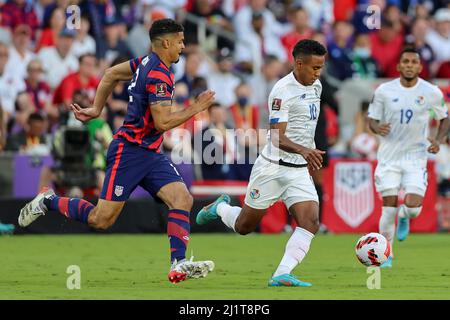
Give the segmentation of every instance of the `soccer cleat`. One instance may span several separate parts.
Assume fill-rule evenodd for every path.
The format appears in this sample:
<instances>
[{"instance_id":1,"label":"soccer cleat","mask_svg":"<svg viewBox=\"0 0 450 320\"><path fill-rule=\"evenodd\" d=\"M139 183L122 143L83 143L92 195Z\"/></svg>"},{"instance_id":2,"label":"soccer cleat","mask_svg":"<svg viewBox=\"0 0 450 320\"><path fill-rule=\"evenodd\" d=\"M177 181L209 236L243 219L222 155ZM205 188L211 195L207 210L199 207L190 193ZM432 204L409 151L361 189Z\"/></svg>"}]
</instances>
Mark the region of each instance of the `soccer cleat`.
<instances>
[{"instance_id":1,"label":"soccer cleat","mask_svg":"<svg viewBox=\"0 0 450 320\"><path fill-rule=\"evenodd\" d=\"M380 268L392 268L393 258L392 256L389 256L387 260L382 264L381 263Z\"/></svg>"},{"instance_id":2,"label":"soccer cleat","mask_svg":"<svg viewBox=\"0 0 450 320\"><path fill-rule=\"evenodd\" d=\"M48 197L56 194L53 190L45 187L41 191L33 200L28 203L21 209L20 214L18 218L18 224L22 227L26 227L42 215L45 215L48 211L47 207L43 204L44 197Z\"/></svg>"},{"instance_id":3,"label":"soccer cleat","mask_svg":"<svg viewBox=\"0 0 450 320\"><path fill-rule=\"evenodd\" d=\"M205 261L193 261L193 257L189 260L185 259L179 262L175 260L172 265L168 277L169 281L173 283L177 283L186 280L190 278L195 278L206 277L209 272L213 271L215 266L214 262L209 260Z\"/></svg>"},{"instance_id":4,"label":"soccer cleat","mask_svg":"<svg viewBox=\"0 0 450 320\"><path fill-rule=\"evenodd\" d=\"M223 194L217 199L212 203L202 208L197 215L196 219L196 223L200 225L206 224L213 220L214 220L218 218L217 210L217 206L222 202L226 202L228 205L231 201L231 200L229 196L225 194Z\"/></svg>"},{"instance_id":5,"label":"soccer cleat","mask_svg":"<svg viewBox=\"0 0 450 320\"><path fill-rule=\"evenodd\" d=\"M407 237L409 233L409 222L410 224L409 218L405 217L406 218L400 218L399 216L398 220L397 231L397 239L400 241L404 241Z\"/></svg>"},{"instance_id":6,"label":"soccer cleat","mask_svg":"<svg viewBox=\"0 0 450 320\"><path fill-rule=\"evenodd\" d=\"M6 224L0 223L0 234L12 234L15 228L16 227L12 224Z\"/></svg>"},{"instance_id":7,"label":"soccer cleat","mask_svg":"<svg viewBox=\"0 0 450 320\"><path fill-rule=\"evenodd\" d=\"M310 287L313 285L312 284L305 282L301 281L291 274L283 274L278 276L270 278L268 285L270 287L278 287L282 286L293 287Z\"/></svg>"}]
</instances>

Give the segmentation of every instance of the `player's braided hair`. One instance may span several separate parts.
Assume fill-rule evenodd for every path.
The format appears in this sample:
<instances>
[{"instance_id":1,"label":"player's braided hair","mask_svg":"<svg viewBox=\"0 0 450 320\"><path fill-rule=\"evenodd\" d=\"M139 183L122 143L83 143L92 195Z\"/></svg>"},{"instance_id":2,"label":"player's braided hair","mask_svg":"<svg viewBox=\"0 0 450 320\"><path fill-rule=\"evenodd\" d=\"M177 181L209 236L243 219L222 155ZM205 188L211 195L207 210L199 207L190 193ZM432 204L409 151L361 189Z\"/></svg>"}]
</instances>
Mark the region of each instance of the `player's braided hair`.
<instances>
[{"instance_id":1,"label":"player's braided hair","mask_svg":"<svg viewBox=\"0 0 450 320\"><path fill-rule=\"evenodd\" d=\"M322 56L326 54L327 52L326 48L321 44L318 42L314 40L309 39L306 39L299 41L295 46L292 52L292 54L294 58L295 59L300 56L308 56L315 55Z\"/></svg>"},{"instance_id":2,"label":"player's braided hair","mask_svg":"<svg viewBox=\"0 0 450 320\"><path fill-rule=\"evenodd\" d=\"M149 31L150 40L153 41L159 37L165 34L169 34L174 33L183 32L184 30L183 26L177 22L171 19L159 19L161 20L156 20L152 25Z\"/></svg>"}]
</instances>

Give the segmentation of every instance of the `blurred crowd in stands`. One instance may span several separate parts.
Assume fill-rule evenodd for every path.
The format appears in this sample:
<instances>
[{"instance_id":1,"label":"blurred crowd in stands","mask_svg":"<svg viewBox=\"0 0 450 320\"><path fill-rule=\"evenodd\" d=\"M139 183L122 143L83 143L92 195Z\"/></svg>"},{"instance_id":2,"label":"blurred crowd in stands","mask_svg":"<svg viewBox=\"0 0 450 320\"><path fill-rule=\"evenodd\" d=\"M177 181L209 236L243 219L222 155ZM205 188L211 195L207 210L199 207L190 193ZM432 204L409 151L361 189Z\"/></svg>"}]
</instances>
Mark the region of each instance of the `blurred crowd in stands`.
<instances>
[{"instance_id":1,"label":"blurred crowd in stands","mask_svg":"<svg viewBox=\"0 0 450 320\"><path fill-rule=\"evenodd\" d=\"M114 133L123 122L128 100L127 83L120 83L109 98L101 118L84 125L76 120L68 110L69 104L76 100L82 107L92 104L99 81L107 68L137 56L146 55L150 49L148 31L153 21L167 17L176 19L184 24L186 48L180 61L174 66L176 87L173 103L180 107L187 107L197 94L208 88L216 92L216 105L180 127L190 132L192 140L212 128L211 140L201 142L203 149L217 144L229 158L225 164L201 165L190 172L194 179L228 179L247 180L251 169L247 154L243 165L234 165L236 144L253 151L253 146L261 147L265 142L264 134L253 130L248 140L228 133L230 128L247 130L268 128L267 96L276 81L291 71L293 61L291 50L300 39L311 38L324 44L329 52L325 70L321 79L323 84L322 105L316 137L317 148L327 150L340 140L339 108L343 108L336 96L340 83L348 79L372 79L398 77L396 66L401 50L406 46L413 46L420 50L424 67L420 77L430 81L439 78L446 79L446 85L442 87L446 100L450 102L450 0L143 0L0 0L0 153L8 151L41 155L50 154L58 141L58 129L82 125L88 132L90 150L86 154L86 162L99 171L104 170L106 149ZM347 143L346 155L373 158L377 142L365 124L366 101L355 116L356 125L352 140ZM168 153L181 144L187 161L195 156L192 145L173 130L165 135L164 149ZM450 164L444 165L450 153L445 145L442 151L444 161L440 169L447 183L450 176ZM52 173L46 171L42 184L52 180ZM80 9L80 16L76 15L73 5ZM202 121L200 125L195 124L196 119Z\"/></svg>"}]
</instances>

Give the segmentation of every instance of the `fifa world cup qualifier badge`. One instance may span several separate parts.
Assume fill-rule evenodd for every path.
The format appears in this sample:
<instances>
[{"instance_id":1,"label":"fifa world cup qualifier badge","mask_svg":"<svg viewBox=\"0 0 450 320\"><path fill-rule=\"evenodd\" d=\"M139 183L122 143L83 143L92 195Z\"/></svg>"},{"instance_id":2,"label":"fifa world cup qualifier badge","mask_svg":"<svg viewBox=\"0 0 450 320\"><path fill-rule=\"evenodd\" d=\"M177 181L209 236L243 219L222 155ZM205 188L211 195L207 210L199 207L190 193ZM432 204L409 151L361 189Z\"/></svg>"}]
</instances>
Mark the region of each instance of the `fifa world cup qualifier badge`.
<instances>
[{"instance_id":1,"label":"fifa world cup qualifier badge","mask_svg":"<svg viewBox=\"0 0 450 320\"><path fill-rule=\"evenodd\" d=\"M274 99L273 100L271 109L275 111L279 111L281 109L281 105L282 101L281 99L276 98Z\"/></svg>"},{"instance_id":2,"label":"fifa world cup qualifier badge","mask_svg":"<svg viewBox=\"0 0 450 320\"><path fill-rule=\"evenodd\" d=\"M160 83L156 84L156 96L159 97L163 97L167 96L167 87L166 83Z\"/></svg>"}]
</instances>

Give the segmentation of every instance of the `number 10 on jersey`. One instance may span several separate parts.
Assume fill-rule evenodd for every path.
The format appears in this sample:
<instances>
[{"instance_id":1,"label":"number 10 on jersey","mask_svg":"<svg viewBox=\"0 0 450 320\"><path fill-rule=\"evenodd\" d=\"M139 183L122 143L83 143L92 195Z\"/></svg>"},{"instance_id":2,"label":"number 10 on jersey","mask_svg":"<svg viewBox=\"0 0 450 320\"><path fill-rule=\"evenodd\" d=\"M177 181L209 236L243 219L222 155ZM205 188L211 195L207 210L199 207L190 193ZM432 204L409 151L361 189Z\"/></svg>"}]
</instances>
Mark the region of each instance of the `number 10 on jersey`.
<instances>
[{"instance_id":1,"label":"number 10 on jersey","mask_svg":"<svg viewBox=\"0 0 450 320\"><path fill-rule=\"evenodd\" d=\"M314 103L309 105L310 113L310 120L316 120L317 118L317 108L315 104Z\"/></svg>"}]
</instances>

